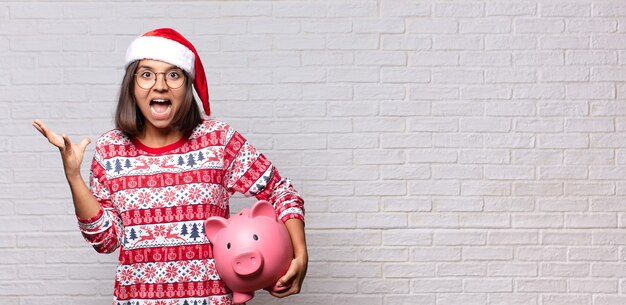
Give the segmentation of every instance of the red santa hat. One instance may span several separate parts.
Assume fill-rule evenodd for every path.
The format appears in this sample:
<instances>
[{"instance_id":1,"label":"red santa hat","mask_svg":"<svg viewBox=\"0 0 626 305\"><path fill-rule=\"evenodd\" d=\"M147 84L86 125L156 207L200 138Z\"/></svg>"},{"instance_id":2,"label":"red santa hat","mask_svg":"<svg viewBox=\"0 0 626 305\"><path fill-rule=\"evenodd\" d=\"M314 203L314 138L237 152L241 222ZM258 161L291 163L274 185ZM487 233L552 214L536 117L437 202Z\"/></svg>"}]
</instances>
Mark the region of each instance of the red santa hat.
<instances>
[{"instance_id":1,"label":"red santa hat","mask_svg":"<svg viewBox=\"0 0 626 305\"><path fill-rule=\"evenodd\" d=\"M146 59L160 60L176 66L187 72L193 79L195 89L202 103L206 115L210 115L209 97L207 80L203 66L199 56L194 46L184 37L181 34L170 28L160 28L148 32L134 40L127 49L125 61L127 65L137 60Z\"/></svg>"}]
</instances>

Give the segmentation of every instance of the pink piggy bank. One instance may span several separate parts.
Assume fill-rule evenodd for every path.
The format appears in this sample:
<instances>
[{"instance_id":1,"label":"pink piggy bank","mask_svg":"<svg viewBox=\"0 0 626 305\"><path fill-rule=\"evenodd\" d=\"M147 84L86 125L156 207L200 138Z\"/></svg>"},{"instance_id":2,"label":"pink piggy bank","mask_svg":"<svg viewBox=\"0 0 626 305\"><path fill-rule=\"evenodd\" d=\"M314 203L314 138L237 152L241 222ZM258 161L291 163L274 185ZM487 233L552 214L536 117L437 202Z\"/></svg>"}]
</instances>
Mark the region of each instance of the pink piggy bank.
<instances>
[{"instance_id":1,"label":"pink piggy bank","mask_svg":"<svg viewBox=\"0 0 626 305\"><path fill-rule=\"evenodd\" d=\"M232 290L235 303L243 303L252 299L256 290L269 287L276 291L281 290L274 286L278 279L287 272L293 257L293 250L289 234L283 223L278 220L273 207L269 202L262 200L253 205L252 209L244 209L236 215L228 219L220 217L210 217L205 221L206 236L212 244L213 254L217 271L228 287ZM285 289L289 287L281 287Z\"/></svg>"}]
</instances>

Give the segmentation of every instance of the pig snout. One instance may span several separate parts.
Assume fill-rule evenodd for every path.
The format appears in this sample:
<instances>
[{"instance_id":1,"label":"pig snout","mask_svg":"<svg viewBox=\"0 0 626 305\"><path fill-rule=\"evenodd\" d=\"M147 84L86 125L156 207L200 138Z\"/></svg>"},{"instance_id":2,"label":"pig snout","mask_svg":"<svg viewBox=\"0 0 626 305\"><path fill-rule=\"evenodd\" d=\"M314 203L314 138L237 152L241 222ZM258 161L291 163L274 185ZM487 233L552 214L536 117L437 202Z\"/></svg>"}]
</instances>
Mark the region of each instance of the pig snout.
<instances>
[{"instance_id":1,"label":"pig snout","mask_svg":"<svg viewBox=\"0 0 626 305\"><path fill-rule=\"evenodd\" d=\"M263 257L259 251L253 250L248 250L242 252L235 256L232 265L233 269L238 275L246 277L255 275L261 271L263 267Z\"/></svg>"}]
</instances>

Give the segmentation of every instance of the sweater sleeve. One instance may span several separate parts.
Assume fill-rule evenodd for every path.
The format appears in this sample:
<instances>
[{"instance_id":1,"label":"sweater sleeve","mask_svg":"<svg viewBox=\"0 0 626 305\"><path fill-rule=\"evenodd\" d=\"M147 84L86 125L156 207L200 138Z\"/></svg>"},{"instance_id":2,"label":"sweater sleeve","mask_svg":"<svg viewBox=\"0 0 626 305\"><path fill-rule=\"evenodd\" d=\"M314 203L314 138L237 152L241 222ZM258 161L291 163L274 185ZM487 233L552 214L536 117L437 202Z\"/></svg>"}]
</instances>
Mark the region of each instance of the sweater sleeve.
<instances>
[{"instance_id":1,"label":"sweater sleeve","mask_svg":"<svg viewBox=\"0 0 626 305\"><path fill-rule=\"evenodd\" d=\"M239 133L230 128L227 137L225 147L225 175L224 182L226 189L230 192L238 192L243 194L247 197L254 196L260 200L266 200L273 204L279 219L284 222L292 218L296 218L304 221L304 201L295 189L288 178L282 178L272 163L254 147Z\"/></svg>"},{"instance_id":2,"label":"sweater sleeve","mask_svg":"<svg viewBox=\"0 0 626 305\"><path fill-rule=\"evenodd\" d=\"M116 250L120 245L123 240L123 232L122 221L118 212L114 207L111 201L111 192L107 185L105 170L100 161L102 158L97 147L91 166L89 184L92 193L100 205L100 210L96 216L88 219L84 219L77 216L80 231L87 242L91 244L98 253L110 253Z\"/></svg>"}]
</instances>

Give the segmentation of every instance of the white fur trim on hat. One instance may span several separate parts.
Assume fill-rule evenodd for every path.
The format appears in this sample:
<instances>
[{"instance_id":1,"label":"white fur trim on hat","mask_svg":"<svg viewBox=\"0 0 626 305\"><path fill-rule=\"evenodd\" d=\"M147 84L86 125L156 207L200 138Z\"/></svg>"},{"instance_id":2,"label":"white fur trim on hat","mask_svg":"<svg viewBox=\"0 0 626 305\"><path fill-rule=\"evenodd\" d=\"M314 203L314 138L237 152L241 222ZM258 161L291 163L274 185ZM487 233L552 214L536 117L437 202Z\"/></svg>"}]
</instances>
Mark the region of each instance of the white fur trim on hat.
<instances>
[{"instance_id":1,"label":"white fur trim on hat","mask_svg":"<svg viewBox=\"0 0 626 305\"><path fill-rule=\"evenodd\" d=\"M126 63L127 65L134 61L144 59L150 59L163 61L176 66L184 70L192 77L194 76L194 68L195 56L193 52L183 45L175 41L165 38L153 36L143 36L134 40L127 49L126 56Z\"/></svg>"}]
</instances>

